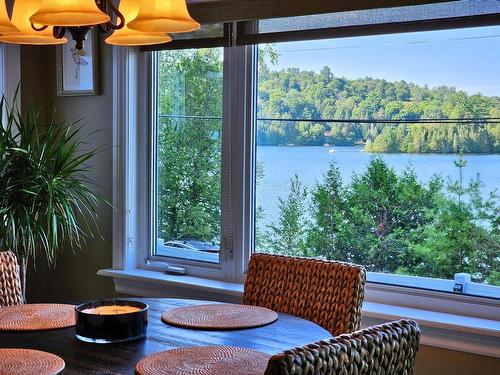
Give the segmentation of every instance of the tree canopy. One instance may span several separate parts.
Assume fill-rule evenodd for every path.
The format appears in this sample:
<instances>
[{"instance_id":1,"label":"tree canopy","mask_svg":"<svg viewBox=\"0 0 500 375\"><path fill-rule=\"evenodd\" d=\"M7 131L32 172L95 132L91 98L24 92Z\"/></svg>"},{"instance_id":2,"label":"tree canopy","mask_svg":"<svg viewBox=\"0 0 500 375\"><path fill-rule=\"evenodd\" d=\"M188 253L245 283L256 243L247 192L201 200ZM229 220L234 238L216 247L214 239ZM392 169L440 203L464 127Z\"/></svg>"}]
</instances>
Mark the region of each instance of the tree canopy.
<instances>
[{"instance_id":1,"label":"tree canopy","mask_svg":"<svg viewBox=\"0 0 500 375\"><path fill-rule=\"evenodd\" d=\"M500 152L500 97L489 97L479 94L471 95L451 87L444 86L432 88L403 81L389 82L383 79L363 78L352 80L336 76L327 65L319 73L291 68L275 71L261 63L259 74L259 94L258 117L266 119L334 119L347 121L338 123L267 121L260 121L257 136L259 145L322 145L326 143L336 146L364 144L367 152L399 152L422 153L433 152L450 153L462 151L468 153L496 153ZM422 124L417 121L424 119L479 119L496 118L499 122L485 124L480 121L467 123L443 123ZM404 124L383 124L378 121L403 120L409 122ZM356 123L356 120L373 120L373 123Z\"/></svg>"},{"instance_id":2,"label":"tree canopy","mask_svg":"<svg viewBox=\"0 0 500 375\"><path fill-rule=\"evenodd\" d=\"M159 237L167 239L190 238L206 241L217 241L220 235L221 154L221 141L222 121L218 119L222 114L222 51L218 49L198 49L159 53L159 99L159 122L157 131L158 213L158 225Z\"/></svg>"},{"instance_id":3,"label":"tree canopy","mask_svg":"<svg viewBox=\"0 0 500 375\"><path fill-rule=\"evenodd\" d=\"M379 156L373 157L365 170L353 175L350 183L343 183L337 163L333 162L321 181L309 190L303 187L298 176L291 177L288 196L279 198L278 219L267 225L258 243L258 250L291 255L314 256L334 260L363 264L369 271L450 279L454 279L454 274L463 272L471 274L474 281L500 285L500 199L495 191L486 199L482 198L480 190L482 184L479 178L465 183L461 177L456 181L445 182L442 177L436 176L427 184L419 183L414 170L408 168L399 175ZM461 170L467 165L461 156L455 165Z\"/></svg>"}]
</instances>

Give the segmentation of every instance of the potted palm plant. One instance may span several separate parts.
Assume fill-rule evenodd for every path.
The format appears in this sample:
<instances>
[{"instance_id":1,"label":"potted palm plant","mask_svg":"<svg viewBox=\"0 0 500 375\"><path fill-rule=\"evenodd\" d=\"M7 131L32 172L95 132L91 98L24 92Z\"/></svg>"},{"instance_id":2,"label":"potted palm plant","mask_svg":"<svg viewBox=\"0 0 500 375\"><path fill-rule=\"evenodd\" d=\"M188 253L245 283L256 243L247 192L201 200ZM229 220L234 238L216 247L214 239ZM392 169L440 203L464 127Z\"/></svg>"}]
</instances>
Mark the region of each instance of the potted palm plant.
<instances>
[{"instance_id":1,"label":"potted palm plant","mask_svg":"<svg viewBox=\"0 0 500 375\"><path fill-rule=\"evenodd\" d=\"M83 151L84 145L81 135L82 126L79 121L68 124L56 124L54 113L46 124L31 104L23 116L14 103L10 107L3 97L0 106L0 249L10 249L16 254L20 263L23 293L25 297L27 266L38 257L43 256L50 266L54 266L58 255L66 248L80 248L86 236L91 234L97 227L97 215L96 208L105 201L100 195L93 191L94 183L88 176L89 167L86 163L96 154L97 150Z\"/></svg>"}]
</instances>

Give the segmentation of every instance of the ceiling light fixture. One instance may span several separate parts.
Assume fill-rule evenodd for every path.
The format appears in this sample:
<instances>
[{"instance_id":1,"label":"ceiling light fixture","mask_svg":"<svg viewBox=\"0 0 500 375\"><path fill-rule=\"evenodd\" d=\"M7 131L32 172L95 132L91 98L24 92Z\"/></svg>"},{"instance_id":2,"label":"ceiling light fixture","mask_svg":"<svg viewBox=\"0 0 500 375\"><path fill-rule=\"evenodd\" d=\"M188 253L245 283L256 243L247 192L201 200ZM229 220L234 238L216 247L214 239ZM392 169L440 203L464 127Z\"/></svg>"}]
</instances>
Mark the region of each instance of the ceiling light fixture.
<instances>
[{"instance_id":1,"label":"ceiling light fixture","mask_svg":"<svg viewBox=\"0 0 500 375\"><path fill-rule=\"evenodd\" d=\"M0 5L0 34L2 33L6 33L19 32L19 30L14 26L9 18L6 5L4 1L3 5L4 6Z\"/></svg>"},{"instance_id":2,"label":"ceiling light fixture","mask_svg":"<svg viewBox=\"0 0 500 375\"><path fill-rule=\"evenodd\" d=\"M133 29L144 32L148 31L169 33L188 32L196 30L200 28L200 24L190 17L185 0L152 0L148 1L140 1L141 5L137 17L129 22L128 26Z\"/></svg>"},{"instance_id":3,"label":"ceiling light fixture","mask_svg":"<svg viewBox=\"0 0 500 375\"><path fill-rule=\"evenodd\" d=\"M52 28L45 27L37 31L32 26L37 27L36 25L32 25L29 19L26 15L32 14L39 9L42 0L16 0L14 6L12 14L11 24L14 28L14 31L1 32L0 41L2 42L12 44L52 45L57 44L63 44L67 42L67 39L63 36L59 38L54 37Z\"/></svg>"},{"instance_id":4,"label":"ceiling light fixture","mask_svg":"<svg viewBox=\"0 0 500 375\"><path fill-rule=\"evenodd\" d=\"M166 33L176 33L192 31L199 28L200 24L190 17L185 0L121 0L118 8L113 0L15 0L12 19L8 18L6 9L0 7L0 40L7 43L28 44L62 44L67 42L66 31L70 31L78 49L82 49L88 33L93 27L104 33L114 32L105 41L110 44L127 46L136 45L146 45L166 43L173 39Z\"/></svg>"},{"instance_id":5,"label":"ceiling light fixture","mask_svg":"<svg viewBox=\"0 0 500 375\"><path fill-rule=\"evenodd\" d=\"M110 36L105 39L106 43L114 45L130 46L147 45L151 45L170 42L173 39L165 33L142 32L130 29L127 25L122 28L113 32ZM136 18L138 14L140 6L139 2L135 0L121 0L119 6L119 10L125 18L131 20Z\"/></svg>"},{"instance_id":6,"label":"ceiling light fixture","mask_svg":"<svg viewBox=\"0 0 500 375\"><path fill-rule=\"evenodd\" d=\"M79 26L96 25L109 22L111 18L99 8L95 0L61 0L57 1L51 0L43 0L40 9L30 17L30 22L37 24L53 26L78 27Z\"/></svg>"}]
</instances>

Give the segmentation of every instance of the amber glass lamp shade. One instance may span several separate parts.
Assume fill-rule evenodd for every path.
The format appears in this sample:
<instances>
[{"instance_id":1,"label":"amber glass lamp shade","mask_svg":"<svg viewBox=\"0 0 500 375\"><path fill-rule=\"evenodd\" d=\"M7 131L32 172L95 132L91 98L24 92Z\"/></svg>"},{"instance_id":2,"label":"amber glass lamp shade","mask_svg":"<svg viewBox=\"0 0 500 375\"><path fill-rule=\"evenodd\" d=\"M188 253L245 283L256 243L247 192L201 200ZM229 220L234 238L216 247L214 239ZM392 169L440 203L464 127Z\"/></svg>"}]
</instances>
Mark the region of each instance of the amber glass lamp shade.
<instances>
[{"instance_id":1,"label":"amber glass lamp shade","mask_svg":"<svg viewBox=\"0 0 500 375\"><path fill-rule=\"evenodd\" d=\"M115 45L128 46L151 45L167 43L171 41L171 37L164 33L159 33L143 32L132 30L126 26L121 29L115 30L105 41L109 44ZM119 11L122 13L126 20L134 19L138 14L140 3L135 0L120 0Z\"/></svg>"},{"instance_id":2,"label":"amber glass lamp shade","mask_svg":"<svg viewBox=\"0 0 500 375\"><path fill-rule=\"evenodd\" d=\"M0 6L0 34L16 32L20 31L12 24L12 23L8 15L5 1L4 0Z\"/></svg>"},{"instance_id":3,"label":"amber glass lamp shade","mask_svg":"<svg viewBox=\"0 0 500 375\"><path fill-rule=\"evenodd\" d=\"M31 22L43 25L72 27L94 25L110 22L110 17L99 9L94 0L43 0L39 10L30 17Z\"/></svg>"},{"instance_id":4,"label":"amber glass lamp shade","mask_svg":"<svg viewBox=\"0 0 500 375\"><path fill-rule=\"evenodd\" d=\"M59 44L63 44L67 42L66 38L57 39L53 37L53 31L51 26L42 31L36 31L33 29L30 21L28 15L35 13L40 7L42 0L15 0L12 18L12 24L19 30L16 32L0 35L0 41L5 43L18 44L48 45ZM40 24L35 26L40 27Z\"/></svg>"},{"instance_id":5,"label":"amber glass lamp shade","mask_svg":"<svg viewBox=\"0 0 500 375\"><path fill-rule=\"evenodd\" d=\"M129 28L137 31L148 32L177 33L193 31L200 28L200 24L190 17L185 0L134 0L134 3L140 4L139 11L137 17L128 23Z\"/></svg>"}]
</instances>

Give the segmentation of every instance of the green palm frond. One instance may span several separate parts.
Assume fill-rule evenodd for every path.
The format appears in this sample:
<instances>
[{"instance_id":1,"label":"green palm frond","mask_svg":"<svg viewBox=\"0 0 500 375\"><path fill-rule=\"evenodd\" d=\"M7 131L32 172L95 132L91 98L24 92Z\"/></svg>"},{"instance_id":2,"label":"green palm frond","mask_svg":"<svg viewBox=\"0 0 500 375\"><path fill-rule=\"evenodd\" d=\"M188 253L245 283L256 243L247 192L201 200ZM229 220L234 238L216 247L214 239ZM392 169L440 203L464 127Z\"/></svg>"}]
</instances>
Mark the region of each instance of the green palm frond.
<instances>
[{"instance_id":1,"label":"green palm frond","mask_svg":"<svg viewBox=\"0 0 500 375\"><path fill-rule=\"evenodd\" d=\"M56 123L54 112L47 123L42 122L40 114L30 105L24 116L17 110L15 104L10 107L3 97L0 103L0 118L3 119L0 128L0 248L12 249L22 260L33 260L40 254L44 255L51 266L55 264L58 254L63 251L64 246L80 249L86 237L98 232L98 221L97 208L103 204L108 204L105 199L94 191L96 186L88 174L91 170L88 163L98 152L94 149L88 150L89 147L82 138L83 121L78 121L68 124Z\"/></svg>"}]
</instances>

